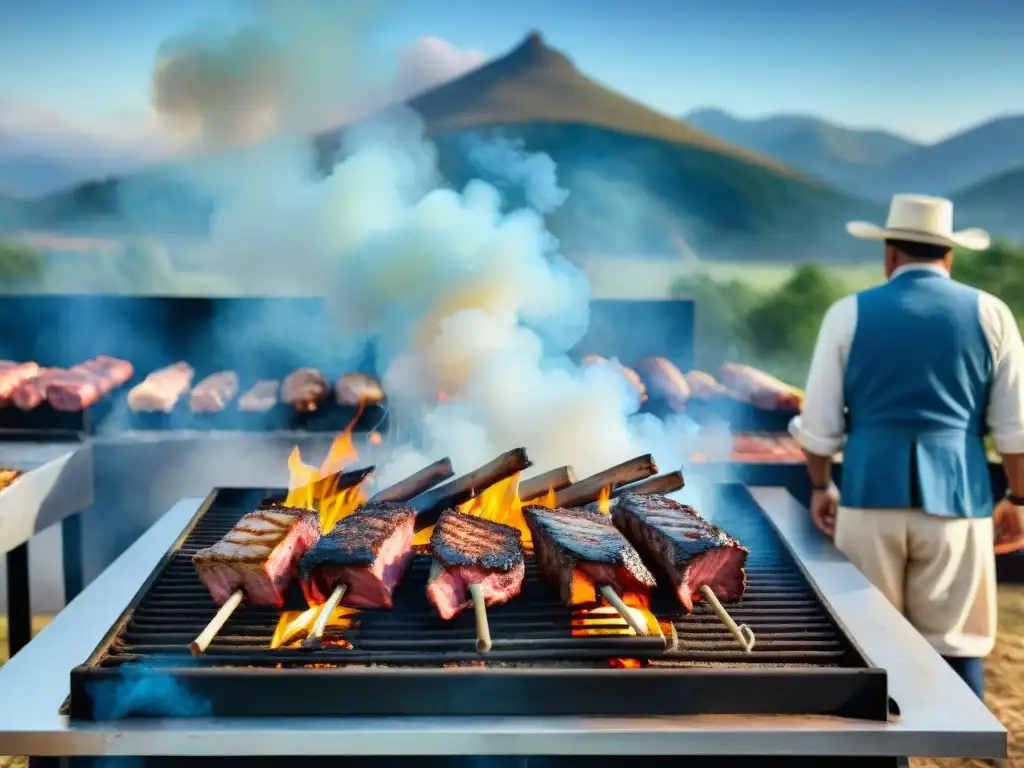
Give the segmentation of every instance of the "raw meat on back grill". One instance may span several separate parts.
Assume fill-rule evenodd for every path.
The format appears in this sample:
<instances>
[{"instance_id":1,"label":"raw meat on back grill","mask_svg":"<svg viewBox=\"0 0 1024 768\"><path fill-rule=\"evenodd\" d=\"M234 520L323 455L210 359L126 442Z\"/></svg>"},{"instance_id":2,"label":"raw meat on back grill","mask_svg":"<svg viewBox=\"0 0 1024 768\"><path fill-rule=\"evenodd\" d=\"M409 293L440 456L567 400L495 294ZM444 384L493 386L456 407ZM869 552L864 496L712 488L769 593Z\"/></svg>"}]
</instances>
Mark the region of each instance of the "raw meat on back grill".
<instances>
[{"instance_id":1,"label":"raw meat on back grill","mask_svg":"<svg viewBox=\"0 0 1024 768\"><path fill-rule=\"evenodd\" d=\"M311 412L317 410L319 404L326 396L329 390L329 385L320 371L312 368L299 368L288 375L283 381L280 392L280 398L282 403L292 406L297 412Z\"/></svg>"},{"instance_id":2,"label":"raw meat on back grill","mask_svg":"<svg viewBox=\"0 0 1024 768\"><path fill-rule=\"evenodd\" d=\"M0 401L9 400L15 388L23 381L31 378L37 374L40 368L38 364L34 362L19 363L19 362L3 360L0 364Z\"/></svg>"},{"instance_id":3,"label":"raw meat on back grill","mask_svg":"<svg viewBox=\"0 0 1024 768\"><path fill-rule=\"evenodd\" d=\"M190 392L189 403L192 411L198 413L213 413L223 411L227 405L237 394L239 386L239 377L236 372L228 370L215 373L208 376L199 382Z\"/></svg>"},{"instance_id":4,"label":"raw meat on back grill","mask_svg":"<svg viewBox=\"0 0 1024 768\"><path fill-rule=\"evenodd\" d=\"M340 520L336 526L301 558L300 569L303 591L310 605L318 605L325 602L337 586L344 584L346 588L342 603L353 607L370 608L392 608L393 591L405 573L411 560L416 509L403 504L390 502L366 503L355 512Z\"/></svg>"},{"instance_id":5,"label":"raw meat on back grill","mask_svg":"<svg viewBox=\"0 0 1024 768\"><path fill-rule=\"evenodd\" d=\"M45 401L49 380L62 369L52 368L40 368L36 374L19 382L12 392L11 400L15 406L24 411L31 411Z\"/></svg>"},{"instance_id":6,"label":"raw meat on back grill","mask_svg":"<svg viewBox=\"0 0 1024 768\"><path fill-rule=\"evenodd\" d=\"M655 586L655 580L634 548L614 525L609 515L583 509L548 508L530 504L522 510L532 536L534 553L544 577L558 587L561 599L568 605L597 602L596 588L601 585L610 586L621 595L628 593L645 593Z\"/></svg>"},{"instance_id":7,"label":"raw meat on back grill","mask_svg":"<svg viewBox=\"0 0 1024 768\"><path fill-rule=\"evenodd\" d=\"M334 385L334 391L336 403L341 406L355 407L361 405L376 405L382 402L384 398L384 393L379 382L372 377L362 373L355 372L346 374L338 379Z\"/></svg>"},{"instance_id":8,"label":"raw meat on back grill","mask_svg":"<svg viewBox=\"0 0 1024 768\"><path fill-rule=\"evenodd\" d=\"M194 374L193 367L183 361L174 364L150 373L142 382L131 389L128 395L128 405L131 410L137 412L156 412L171 413L179 399L190 389Z\"/></svg>"},{"instance_id":9,"label":"raw meat on back grill","mask_svg":"<svg viewBox=\"0 0 1024 768\"><path fill-rule=\"evenodd\" d=\"M513 527L452 510L446 510L435 525L430 543L433 559L427 585L428 598L443 619L450 619L473 604L468 588L474 583L481 586L486 605L501 604L517 596L520 592L525 575L525 564L520 531Z\"/></svg>"},{"instance_id":10,"label":"raw meat on back grill","mask_svg":"<svg viewBox=\"0 0 1024 768\"><path fill-rule=\"evenodd\" d=\"M215 603L221 605L238 589L243 590L247 605L283 607L285 591L297 573L299 559L320 537L319 515L311 510L287 507L274 507L245 514L225 537L210 547L199 550L192 558L200 579L208 589Z\"/></svg>"},{"instance_id":11,"label":"raw meat on back grill","mask_svg":"<svg viewBox=\"0 0 1024 768\"><path fill-rule=\"evenodd\" d=\"M245 393L238 400L238 410L246 412L265 412L273 408L278 403L278 394L280 387L280 382L276 380L259 380Z\"/></svg>"},{"instance_id":12,"label":"raw meat on back grill","mask_svg":"<svg viewBox=\"0 0 1024 768\"><path fill-rule=\"evenodd\" d=\"M672 586L687 611L692 611L694 601L701 599L700 588L707 584L721 601L733 601L742 598L746 584L745 564L749 551L722 529L707 521L691 508L659 494L623 494L612 508L612 519L641 554L648 565Z\"/></svg>"}]
</instances>

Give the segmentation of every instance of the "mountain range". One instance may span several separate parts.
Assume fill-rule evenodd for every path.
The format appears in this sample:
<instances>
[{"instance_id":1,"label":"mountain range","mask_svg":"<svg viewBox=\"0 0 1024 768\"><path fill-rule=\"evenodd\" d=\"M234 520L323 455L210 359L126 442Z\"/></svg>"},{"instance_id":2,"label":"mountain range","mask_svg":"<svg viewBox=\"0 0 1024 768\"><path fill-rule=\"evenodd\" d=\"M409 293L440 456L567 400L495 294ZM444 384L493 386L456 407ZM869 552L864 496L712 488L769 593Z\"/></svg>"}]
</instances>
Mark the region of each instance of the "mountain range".
<instances>
[{"instance_id":1,"label":"mountain range","mask_svg":"<svg viewBox=\"0 0 1024 768\"><path fill-rule=\"evenodd\" d=\"M842 223L851 218L884 218L884 199L893 191L949 192L980 184L961 193L965 206L982 209L1023 179L987 183L986 178L1024 164L1024 141L1013 142L1017 132L1024 138L1024 118L1010 118L983 126L927 147L885 131L859 131L800 116L745 121L717 110L702 110L680 119L659 113L589 78L564 54L548 45L540 34L532 33L508 54L411 99L407 104L422 116L428 134L437 145L441 173L455 188L481 175L499 185L514 204L523 194L491 168L482 167L473 148L496 136L550 156L556 163L559 183L569 192L567 201L548 220L569 254L603 253L665 255L696 251L702 258L761 259L765 260L843 258L870 254L843 235ZM212 203L151 171L86 184L18 207L22 220L40 224L125 216L124 198L133 197L132 227L141 227L139 199L174 198L173 210L205 211ZM335 158L343 126L313 137L323 167Z\"/></svg>"},{"instance_id":2,"label":"mountain range","mask_svg":"<svg viewBox=\"0 0 1024 768\"><path fill-rule=\"evenodd\" d=\"M1017 216L1003 212L1024 210L1024 116L1001 117L973 127L933 144L922 144L884 130L852 129L811 116L777 116L758 119L738 118L718 109L701 109L683 116L683 120L726 141L770 157L855 194L882 201L897 192L918 192L948 196L960 204L962 213L998 233L1019 235L1024 229Z\"/></svg>"}]
</instances>

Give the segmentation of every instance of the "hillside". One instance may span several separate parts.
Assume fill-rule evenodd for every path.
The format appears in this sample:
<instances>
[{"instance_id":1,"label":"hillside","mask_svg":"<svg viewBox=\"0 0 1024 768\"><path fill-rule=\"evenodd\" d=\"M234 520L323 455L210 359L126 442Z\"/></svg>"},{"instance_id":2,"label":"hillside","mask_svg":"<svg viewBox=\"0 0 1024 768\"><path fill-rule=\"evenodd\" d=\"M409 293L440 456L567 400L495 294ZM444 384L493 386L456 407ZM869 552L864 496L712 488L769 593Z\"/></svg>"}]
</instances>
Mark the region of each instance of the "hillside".
<instances>
[{"instance_id":1,"label":"hillside","mask_svg":"<svg viewBox=\"0 0 1024 768\"><path fill-rule=\"evenodd\" d=\"M880 169L921 147L915 142L887 131L849 128L813 116L781 115L750 119L739 118L719 109L700 109L683 116L684 121L725 141L770 157L840 188L869 197L885 197L888 193L880 177Z\"/></svg>"},{"instance_id":2,"label":"hillside","mask_svg":"<svg viewBox=\"0 0 1024 768\"><path fill-rule=\"evenodd\" d=\"M1024 218L1021 214L1024 209L1024 166L995 176L952 195L956 208L957 226L981 226L1002 237L1024 243Z\"/></svg>"},{"instance_id":3,"label":"hillside","mask_svg":"<svg viewBox=\"0 0 1024 768\"><path fill-rule=\"evenodd\" d=\"M494 134L522 140L528 149L549 154L556 162L560 182L571 192L552 225L567 246L580 249L605 248L671 252L680 233L702 254L778 259L782 255L838 253L847 247L841 223L852 216L878 216L878 206L838 191L775 160L723 140L645 106L598 83L581 73L568 57L549 46L539 34L534 32L509 54L412 99L407 104L423 117L427 131L439 145L442 167L448 180L457 185L481 173L465 159L465 146L475 138ZM322 151L330 156L339 136L336 131L319 137Z\"/></svg>"},{"instance_id":4,"label":"hillside","mask_svg":"<svg viewBox=\"0 0 1024 768\"><path fill-rule=\"evenodd\" d=\"M527 149L548 153L556 162L559 182L570 192L567 203L550 220L565 249L578 253L603 252L675 255L682 238L703 257L766 259L844 257L858 253L841 228L849 217L881 217L880 206L852 197L760 153L735 145L651 109L609 89L581 73L569 59L534 32L510 53L414 98L407 104L423 117L428 134L437 142L442 173L454 187L487 173L472 162L470 149L482 138L495 135L523 141ZM188 191L149 173L82 185L71 193L47 198L35 207L36 214L51 221L77 217L123 216L131 200L132 225L141 228L140 211L186 212L202 220L208 203L189 199ZM334 158L342 127L315 137L321 159ZM516 190L505 190L514 203Z\"/></svg>"},{"instance_id":5,"label":"hillside","mask_svg":"<svg viewBox=\"0 0 1024 768\"><path fill-rule=\"evenodd\" d=\"M1013 116L993 120L964 131L935 144L923 147L893 162L885 171L886 183L895 191L917 191L935 194L951 194L982 183L991 178L1016 168L1024 167L1024 116Z\"/></svg>"}]
</instances>

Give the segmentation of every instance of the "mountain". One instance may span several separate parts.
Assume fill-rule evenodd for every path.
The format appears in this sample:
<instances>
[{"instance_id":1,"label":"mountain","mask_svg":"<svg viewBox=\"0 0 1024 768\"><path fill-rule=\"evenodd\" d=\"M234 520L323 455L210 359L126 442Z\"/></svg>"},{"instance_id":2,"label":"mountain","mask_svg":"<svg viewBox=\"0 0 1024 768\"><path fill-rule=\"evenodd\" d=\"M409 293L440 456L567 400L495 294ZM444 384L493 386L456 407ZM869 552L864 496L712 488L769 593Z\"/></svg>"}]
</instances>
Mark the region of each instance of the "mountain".
<instances>
[{"instance_id":1,"label":"mountain","mask_svg":"<svg viewBox=\"0 0 1024 768\"><path fill-rule=\"evenodd\" d=\"M28 197L36 197L48 194L56 190L69 187L90 177L90 169L75 163L31 154L0 154L0 190L13 196Z\"/></svg>"},{"instance_id":2,"label":"mountain","mask_svg":"<svg viewBox=\"0 0 1024 768\"><path fill-rule=\"evenodd\" d=\"M881 206L849 195L765 155L731 143L643 105L588 78L562 53L550 47L538 33L532 33L514 50L457 79L414 97L407 104L422 116L428 134L437 145L441 173L456 188L480 176L496 183L514 204L528 196L477 151L487 139L500 138L549 155L556 164L559 183L570 193L565 203L548 221L565 249L573 253L612 253L678 255L681 240L703 257L767 259L846 257L854 246L843 234L842 223L852 217L882 217ZM126 191L141 184L144 175L84 185L71 194L45 200L39 208L53 215L112 215L123 209ZM335 159L343 126L315 137L323 166ZM173 192L176 203L163 211L188 208L179 185ZM157 197L151 175L144 197L151 201ZM138 227L138 193L132 221Z\"/></svg>"},{"instance_id":3,"label":"mountain","mask_svg":"<svg viewBox=\"0 0 1024 768\"><path fill-rule=\"evenodd\" d=\"M841 224L852 215L879 216L878 206L834 189L767 156L736 145L645 106L602 85L582 73L567 56L548 45L535 31L510 53L410 100L407 104L423 118L427 132L438 144L442 171L456 185L482 174L467 148L480 140L496 136L522 142L526 149L547 154L555 161L559 182L570 192L566 203L553 218L552 227L568 248L585 251L636 248L673 253L681 235L701 254L777 258L799 253L816 255L846 246ZM341 133L335 130L319 137L322 153L331 158Z\"/></svg>"},{"instance_id":4,"label":"mountain","mask_svg":"<svg viewBox=\"0 0 1024 768\"><path fill-rule=\"evenodd\" d=\"M952 195L955 206L956 227L980 226L999 236L1024 243L1024 218L1020 215L1024 208L1024 165L1013 170L1002 173Z\"/></svg>"},{"instance_id":5,"label":"mountain","mask_svg":"<svg viewBox=\"0 0 1024 768\"><path fill-rule=\"evenodd\" d=\"M887 131L849 128L812 116L786 115L747 119L739 118L719 109L699 109L684 116L682 120L725 141L770 157L831 184L870 197L884 197L888 195L882 170L900 158L910 154L922 146L911 140Z\"/></svg>"},{"instance_id":6,"label":"mountain","mask_svg":"<svg viewBox=\"0 0 1024 768\"><path fill-rule=\"evenodd\" d=\"M1011 116L992 120L961 132L940 142L919 149L893 162L885 171L885 178L893 192L908 191L948 195L982 183L991 178L1024 165L1024 116Z\"/></svg>"}]
</instances>

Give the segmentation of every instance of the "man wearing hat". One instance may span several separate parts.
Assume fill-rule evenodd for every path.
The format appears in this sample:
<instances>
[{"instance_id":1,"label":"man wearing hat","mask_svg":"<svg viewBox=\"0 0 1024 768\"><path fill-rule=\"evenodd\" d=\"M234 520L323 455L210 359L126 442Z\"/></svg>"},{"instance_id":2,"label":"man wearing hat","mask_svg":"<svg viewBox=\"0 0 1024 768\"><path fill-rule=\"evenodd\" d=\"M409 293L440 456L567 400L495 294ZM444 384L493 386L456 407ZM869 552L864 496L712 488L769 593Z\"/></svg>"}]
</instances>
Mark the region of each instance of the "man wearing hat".
<instances>
[{"instance_id":1,"label":"man wearing hat","mask_svg":"<svg viewBox=\"0 0 1024 768\"><path fill-rule=\"evenodd\" d=\"M1001 546L1007 550L1024 547L1019 511L1024 504L1024 346L1015 318L1002 300L950 279L953 247L984 251L991 239L979 229L953 231L951 201L918 195L895 195L885 226L853 221L846 229L853 237L883 241L886 283L836 302L824 317L812 359L803 412L789 427L806 452L813 489L811 513L814 522L918 630L978 694L983 695L983 660L994 647L996 624L994 525L999 529ZM983 435L988 432L1002 458L1008 486L1008 496L994 506ZM836 489L831 478L832 458L843 452L841 489Z\"/></svg>"}]
</instances>

